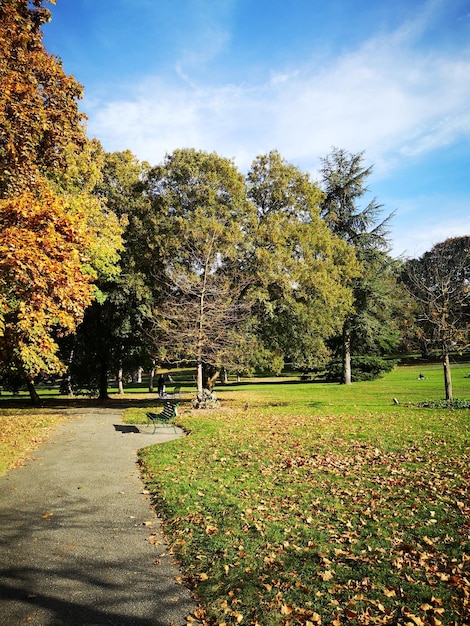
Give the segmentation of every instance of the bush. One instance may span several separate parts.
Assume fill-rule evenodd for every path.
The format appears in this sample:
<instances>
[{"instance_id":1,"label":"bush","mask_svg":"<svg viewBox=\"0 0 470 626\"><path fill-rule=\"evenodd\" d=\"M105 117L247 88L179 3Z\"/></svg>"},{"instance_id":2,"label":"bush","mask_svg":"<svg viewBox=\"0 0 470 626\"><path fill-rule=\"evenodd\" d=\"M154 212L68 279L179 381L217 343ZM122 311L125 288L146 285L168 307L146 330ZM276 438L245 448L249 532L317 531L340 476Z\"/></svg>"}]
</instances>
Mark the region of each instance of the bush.
<instances>
[{"instance_id":1,"label":"bush","mask_svg":"<svg viewBox=\"0 0 470 626\"><path fill-rule=\"evenodd\" d=\"M454 399L450 400L425 401L415 404L419 408L445 409L470 409L470 400L465 400Z\"/></svg>"},{"instance_id":2,"label":"bush","mask_svg":"<svg viewBox=\"0 0 470 626\"><path fill-rule=\"evenodd\" d=\"M351 356L351 378L353 382L362 381L367 381L376 379L385 373L390 372L397 365L398 361L390 359L386 359L376 356ZM328 382L342 382L342 361L338 359L331 362L327 367L325 377Z\"/></svg>"}]
</instances>

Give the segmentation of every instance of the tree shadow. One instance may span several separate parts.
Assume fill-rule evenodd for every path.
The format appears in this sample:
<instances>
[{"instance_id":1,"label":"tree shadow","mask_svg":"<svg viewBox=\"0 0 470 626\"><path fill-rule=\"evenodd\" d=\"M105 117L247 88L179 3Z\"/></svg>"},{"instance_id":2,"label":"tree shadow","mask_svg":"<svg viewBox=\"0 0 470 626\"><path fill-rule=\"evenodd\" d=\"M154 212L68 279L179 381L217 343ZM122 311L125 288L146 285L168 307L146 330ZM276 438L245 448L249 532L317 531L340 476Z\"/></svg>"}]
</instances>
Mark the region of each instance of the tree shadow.
<instances>
[{"instance_id":1,"label":"tree shadow","mask_svg":"<svg viewBox=\"0 0 470 626\"><path fill-rule=\"evenodd\" d=\"M53 397L41 398L41 404L37 406L33 405L30 400L24 397L16 399L10 398L0 398L0 409L14 409L25 410L46 409L59 412L74 409L98 409L123 410L129 408L149 408L159 406L164 406L165 402L174 400L170 394L162 399L155 394L148 397L111 397L105 400L101 400L84 397L73 398ZM177 397L179 398L173 398L181 404L187 404L191 403L191 398Z\"/></svg>"},{"instance_id":2,"label":"tree shadow","mask_svg":"<svg viewBox=\"0 0 470 626\"><path fill-rule=\"evenodd\" d=\"M46 613L46 621L39 622L44 626L96 626L100 625L127 626L167 626L167 622L163 620L150 618L141 618L133 616L126 616L114 611L103 611L91 605L84 605L52 597L45 594L31 593L26 589L11 587L0 583L0 597L4 606L3 616L9 619L10 612L8 606L8 602L17 605L24 605L25 609L22 622L30 621L34 623L34 615L38 613L42 615ZM26 572L7 572L8 577L14 575L17 581L25 577ZM35 572L33 570L27 573L28 578ZM10 621L9 624L21 623L14 621ZM41 575L37 571L35 575Z\"/></svg>"},{"instance_id":3,"label":"tree shadow","mask_svg":"<svg viewBox=\"0 0 470 626\"><path fill-rule=\"evenodd\" d=\"M38 514L37 503L34 498L20 500L21 504L13 510L12 506L0 512L0 601L2 608L0 623L11 625L30 622L44 626L92 626L96 625L129 626L167 626L171 623L186 623L185 618L194 608L187 589L176 583L168 567L169 560L163 545L159 555L156 549L154 558L150 553L145 559L113 536L115 522L101 529L103 548L97 549L86 533L91 519L100 519L100 510L89 498L74 499L70 506L47 519ZM163 565L155 564L155 558L160 556ZM130 526L129 533L143 532ZM119 545L113 547L113 541Z\"/></svg>"}]
</instances>

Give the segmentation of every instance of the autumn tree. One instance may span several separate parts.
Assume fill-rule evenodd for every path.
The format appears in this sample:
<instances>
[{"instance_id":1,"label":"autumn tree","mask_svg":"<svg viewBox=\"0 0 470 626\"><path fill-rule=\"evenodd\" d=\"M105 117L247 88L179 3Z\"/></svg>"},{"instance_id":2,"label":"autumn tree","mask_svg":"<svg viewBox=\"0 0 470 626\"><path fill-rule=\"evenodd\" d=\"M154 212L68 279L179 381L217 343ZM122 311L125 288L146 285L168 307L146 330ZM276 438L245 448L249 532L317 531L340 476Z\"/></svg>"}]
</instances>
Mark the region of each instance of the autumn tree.
<instances>
[{"instance_id":1,"label":"autumn tree","mask_svg":"<svg viewBox=\"0 0 470 626\"><path fill-rule=\"evenodd\" d=\"M418 259L407 260L403 268L402 278L417 306L417 317L416 322L431 347L439 350L443 365L445 394L446 400L452 400L453 396L450 363L451 352L467 350L470 342L470 236L464 237L452 238L436 245Z\"/></svg>"},{"instance_id":2,"label":"autumn tree","mask_svg":"<svg viewBox=\"0 0 470 626\"><path fill-rule=\"evenodd\" d=\"M258 210L250 269L257 280L257 311L263 346L271 352L272 364L277 363L279 369L287 361L304 370L311 370L324 364L329 355L326 340L338 331L351 306L351 292L348 285L358 271L354 252L343 240L331 233L324 221L320 219L319 209L323 196L318 186L311 181L309 175L283 160L277 151L256 158L247 176L248 196Z\"/></svg>"},{"instance_id":3,"label":"autumn tree","mask_svg":"<svg viewBox=\"0 0 470 626\"><path fill-rule=\"evenodd\" d=\"M86 185L93 168L91 159L92 149L87 139L77 101L83 91L74 78L65 74L59 59L47 53L43 45L41 27L50 17L41 0L34 0L31 8L26 0L5 0L0 3L0 328L1 369L4 375L20 375L26 380L33 401L39 401L33 387L36 376L56 373L63 367L57 354L57 336L73 331L94 295L93 280L100 265L109 269L117 254L119 231L107 242L104 233L113 220L87 192Z\"/></svg>"},{"instance_id":4,"label":"autumn tree","mask_svg":"<svg viewBox=\"0 0 470 626\"><path fill-rule=\"evenodd\" d=\"M196 363L198 391L213 384L213 377L219 368L231 360L231 348L243 340L244 326L249 315L248 291L250 276L242 272L243 259L250 244L248 235L254 214L253 206L246 200L244 180L232 162L213 153L188 149L176 151L165 159L164 163L150 171L146 190L152 200L153 216L148 244L153 251L156 262L152 278L160 294L160 301L152 310L153 331L152 338L162 357Z\"/></svg>"},{"instance_id":5,"label":"autumn tree","mask_svg":"<svg viewBox=\"0 0 470 626\"><path fill-rule=\"evenodd\" d=\"M38 400L33 387L33 381L38 375L59 371L61 366L56 354L57 346L54 336L57 332L72 332L85 307L91 302L92 290L89 277L82 270L82 261L79 254L79 247L87 242L86 234L77 222L68 216L63 202L52 193L43 190L40 198L33 192L24 192L15 199L0 199L0 272L2 287L0 293L1 326L0 347L1 368L4 375L18 373L27 383L33 400Z\"/></svg>"},{"instance_id":6,"label":"autumn tree","mask_svg":"<svg viewBox=\"0 0 470 626\"><path fill-rule=\"evenodd\" d=\"M73 77L65 74L60 60L46 51L43 44L42 25L50 20L50 12L43 6L43 0L34 0L30 9L28 0L1 0L0 10L0 198L16 195L28 187L42 175L47 175L52 171L65 170L67 166L66 150L72 145L78 153L86 142L83 124L84 116L78 111L78 100L82 95L82 87Z\"/></svg>"},{"instance_id":7,"label":"autumn tree","mask_svg":"<svg viewBox=\"0 0 470 626\"><path fill-rule=\"evenodd\" d=\"M393 294L396 293L396 282L392 259L388 255L388 226L393 213L381 219L382 207L374 197L365 207L360 204L368 190L366 182L372 171L372 167L365 167L363 153L352 154L342 149L334 148L332 152L322 160L322 165L320 170L325 196L321 204L321 216L333 234L343 239L355 252L357 258L361 265L361 274L348 283L353 291L354 306L344 320L341 335L342 371L342 383L351 384L351 349L366 351L367 354L381 352L387 345L390 349L398 342L399 336L394 320L394 301Z\"/></svg>"}]
</instances>

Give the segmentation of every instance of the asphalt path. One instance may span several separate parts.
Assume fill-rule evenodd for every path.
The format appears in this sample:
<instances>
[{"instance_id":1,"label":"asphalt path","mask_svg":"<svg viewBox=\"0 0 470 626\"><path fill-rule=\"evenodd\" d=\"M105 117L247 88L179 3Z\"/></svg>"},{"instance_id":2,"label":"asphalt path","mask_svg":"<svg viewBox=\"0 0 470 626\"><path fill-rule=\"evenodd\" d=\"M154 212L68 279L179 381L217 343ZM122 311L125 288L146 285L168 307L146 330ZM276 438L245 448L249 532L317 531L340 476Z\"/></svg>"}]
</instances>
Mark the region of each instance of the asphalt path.
<instances>
[{"instance_id":1,"label":"asphalt path","mask_svg":"<svg viewBox=\"0 0 470 626\"><path fill-rule=\"evenodd\" d=\"M138 449L154 443L161 445L184 434L180 429L159 428L157 434L121 425L121 411L114 408L68 410L66 419L22 466L11 471L0 479L0 626L17 626L24 623L39 626L90 626L106 624L116 626L181 626L195 608L187 589L176 581L179 573L164 542L159 521L139 476L136 453Z\"/></svg>"}]
</instances>

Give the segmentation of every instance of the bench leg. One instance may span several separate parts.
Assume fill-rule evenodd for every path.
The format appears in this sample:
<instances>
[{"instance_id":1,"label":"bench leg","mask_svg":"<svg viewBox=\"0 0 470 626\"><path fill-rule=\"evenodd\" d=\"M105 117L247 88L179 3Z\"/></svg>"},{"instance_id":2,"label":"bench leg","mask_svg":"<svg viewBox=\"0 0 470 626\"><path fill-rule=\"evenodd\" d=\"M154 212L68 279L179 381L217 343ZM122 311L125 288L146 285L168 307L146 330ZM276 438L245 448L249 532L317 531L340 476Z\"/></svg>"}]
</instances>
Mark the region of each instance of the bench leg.
<instances>
[{"instance_id":1,"label":"bench leg","mask_svg":"<svg viewBox=\"0 0 470 626\"><path fill-rule=\"evenodd\" d=\"M177 434L176 426L174 422L162 421L156 420L152 420L153 426L153 430L152 434L156 433L157 428L161 427L168 426L173 428L175 434Z\"/></svg>"}]
</instances>

